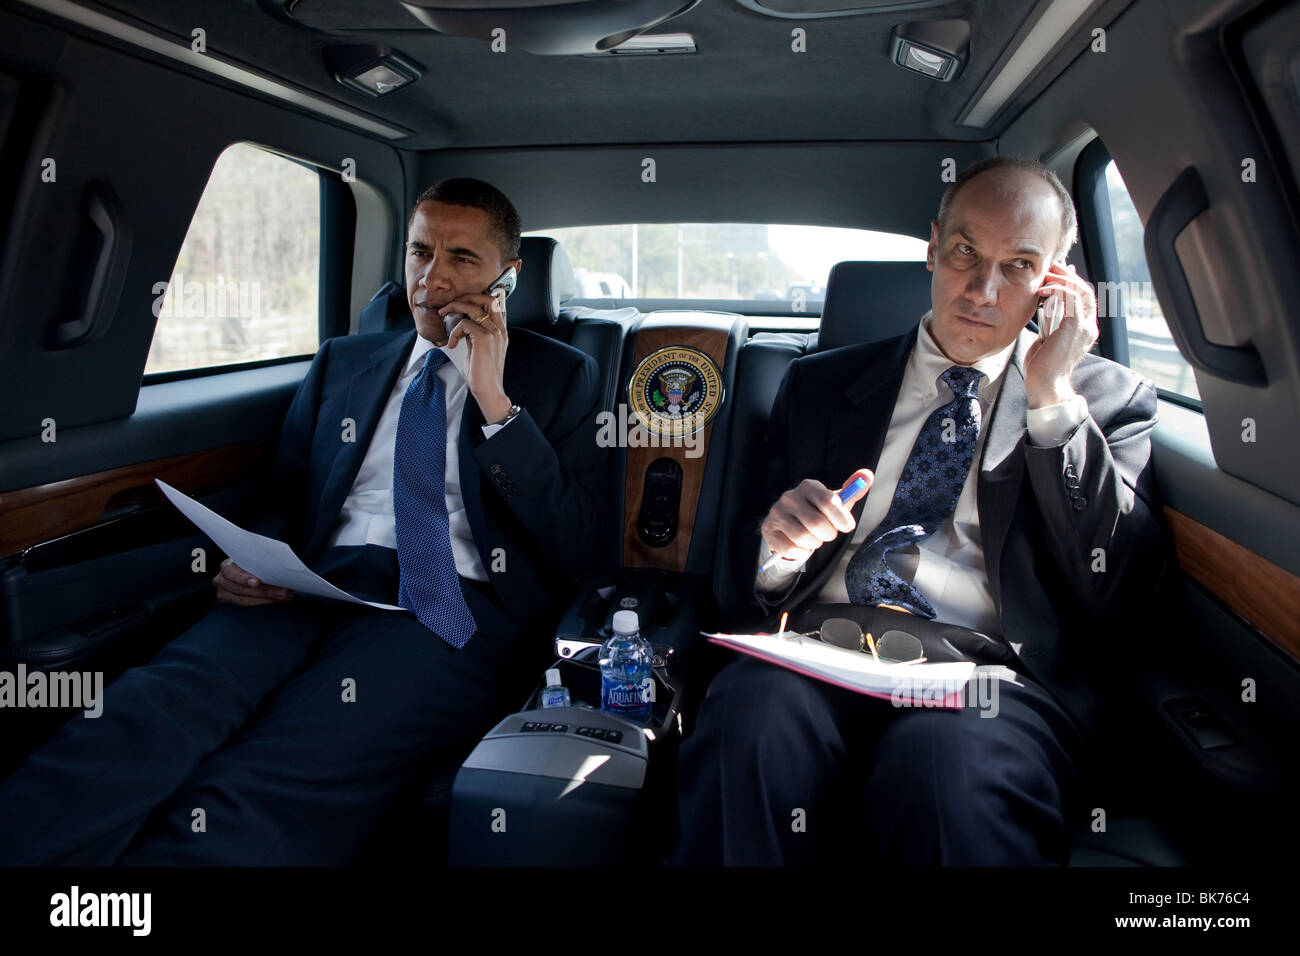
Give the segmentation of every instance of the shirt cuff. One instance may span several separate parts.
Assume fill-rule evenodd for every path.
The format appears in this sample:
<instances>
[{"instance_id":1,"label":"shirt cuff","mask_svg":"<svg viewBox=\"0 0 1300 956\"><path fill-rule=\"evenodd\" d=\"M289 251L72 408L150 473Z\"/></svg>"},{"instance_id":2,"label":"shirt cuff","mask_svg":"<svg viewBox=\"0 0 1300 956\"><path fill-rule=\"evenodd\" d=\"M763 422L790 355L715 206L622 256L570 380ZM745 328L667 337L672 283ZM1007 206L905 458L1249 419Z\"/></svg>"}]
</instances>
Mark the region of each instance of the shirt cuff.
<instances>
[{"instance_id":1,"label":"shirt cuff","mask_svg":"<svg viewBox=\"0 0 1300 956\"><path fill-rule=\"evenodd\" d=\"M1063 402L1027 410L1027 428L1032 444L1039 447L1049 447L1062 444L1079 425L1086 419L1089 413L1087 401L1084 396L1077 394Z\"/></svg>"},{"instance_id":2,"label":"shirt cuff","mask_svg":"<svg viewBox=\"0 0 1300 956\"><path fill-rule=\"evenodd\" d=\"M776 563L766 570L758 570L754 584L758 590L765 592L779 591L788 587L791 582L800 572L806 564L806 560L779 558ZM774 553L768 546L765 540L760 540L759 569Z\"/></svg>"},{"instance_id":3,"label":"shirt cuff","mask_svg":"<svg viewBox=\"0 0 1300 956\"><path fill-rule=\"evenodd\" d=\"M490 438L499 431L509 425L515 418L509 418L504 422L500 423L486 424L481 427L485 438Z\"/></svg>"}]
</instances>

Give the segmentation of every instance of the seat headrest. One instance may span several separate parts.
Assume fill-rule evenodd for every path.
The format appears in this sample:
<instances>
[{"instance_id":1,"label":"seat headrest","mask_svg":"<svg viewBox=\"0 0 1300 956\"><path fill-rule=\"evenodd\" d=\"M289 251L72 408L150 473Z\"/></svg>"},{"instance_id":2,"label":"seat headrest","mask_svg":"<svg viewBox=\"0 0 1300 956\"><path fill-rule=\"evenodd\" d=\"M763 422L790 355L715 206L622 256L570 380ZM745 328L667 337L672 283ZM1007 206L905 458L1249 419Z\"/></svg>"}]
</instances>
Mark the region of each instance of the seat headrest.
<instances>
[{"instance_id":1,"label":"seat headrest","mask_svg":"<svg viewBox=\"0 0 1300 956\"><path fill-rule=\"evenodd\" d=\"M520 246L520 257L524 263L518 277L518 284L508 300L507 312L509 325L544 329L558 321L562 304L577 293L577 282L567 254L557 241L548 237L523 237ZM360 333L410 329L413 323L404 286L391 280L378 290L360 316L358 327Z\"/></svg>"},{"instance_id":2,"label":"seat headrest","mask_svg":"<svg viewBox=\"0 0 1300 956\"><path fill-rule=\"evenodd\" d=\"M544 328L558 320L562 303L575 296L578 290L578 284L566 252L556 239L548 237L522 237L520 245L520 257L523 261L516 288L507 302L508 322L513 326Z\"/></svg>"},{"instance_id":3,"label":"seat headrest","mask_svg":"<svg viewBox=\"0 0 1300 956\"><path fill-rule=\"evenodd\" d=\"M835 264L830 273L818 334L816 351L824 351L841 346L866 343L891 338L916 327L921 317L931 306L931 276L923 261L846 261Z\"/></svg>"}]
</instances>

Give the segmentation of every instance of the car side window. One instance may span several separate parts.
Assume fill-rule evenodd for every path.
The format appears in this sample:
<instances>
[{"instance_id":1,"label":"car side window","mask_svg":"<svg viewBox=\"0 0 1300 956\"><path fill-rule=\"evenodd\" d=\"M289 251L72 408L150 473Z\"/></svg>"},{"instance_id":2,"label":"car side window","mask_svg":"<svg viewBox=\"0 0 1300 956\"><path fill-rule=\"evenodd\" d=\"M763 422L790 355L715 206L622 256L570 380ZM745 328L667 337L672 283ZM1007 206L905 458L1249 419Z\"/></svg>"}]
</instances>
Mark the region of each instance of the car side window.
<instances>
[{"instance_id":1,"label":"car side window","mask_svg":"<svg viewBox=\"0 0 1300 956\"><path fill-rule=\"evenodd\" d=\"M1178 350L1156 297L1143 246L1144 228L1115 163L1112 159L1105 168L1106 191L1112 224L1118 273L1114 280L1099 283L1097 293L1099 315L1114 315L1122 308L1126 321L1130 366L1158 387L1181 397L1199 402L1199 394L1191 366Z\"/></svg>"},{"instance_id":2,"label":"car side window","mask_svg":"<svg viewBox=\"0 0 1300 956\"><path fill-rule=\"evenodd\" d=\"M147 375L224 366L315 354L319 344L319 284L321 217L320 174L310 167L249 144L238 143L226 148L217 160L183 242L170 279L153 285L153 311L158 318L145 370Z\"/></svg>"}]
</instances>

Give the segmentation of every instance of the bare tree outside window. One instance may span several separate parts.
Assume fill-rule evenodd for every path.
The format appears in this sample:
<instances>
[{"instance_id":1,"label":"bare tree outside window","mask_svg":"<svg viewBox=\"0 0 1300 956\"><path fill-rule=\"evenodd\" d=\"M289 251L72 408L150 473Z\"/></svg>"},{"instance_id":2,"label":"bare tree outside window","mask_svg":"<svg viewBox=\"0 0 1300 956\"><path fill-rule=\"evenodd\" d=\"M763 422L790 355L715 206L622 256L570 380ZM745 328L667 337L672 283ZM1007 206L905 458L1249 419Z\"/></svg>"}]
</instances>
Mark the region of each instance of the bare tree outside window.
<instances>
[{"instance_id":1,"label":"bare tree outside window","mask_svg":"<svg viewBox=\"0 0 1300 956\"><path fill-rule=\"evenodd\" d=\"M153 307L158 319L145 371L151 373L235 364L314 353L319 345L318 288L320 253L320 175L309 167L248 144L234 144L219 156L183 243L170 279L155 285Z\"/></svg>"}]
</instances>

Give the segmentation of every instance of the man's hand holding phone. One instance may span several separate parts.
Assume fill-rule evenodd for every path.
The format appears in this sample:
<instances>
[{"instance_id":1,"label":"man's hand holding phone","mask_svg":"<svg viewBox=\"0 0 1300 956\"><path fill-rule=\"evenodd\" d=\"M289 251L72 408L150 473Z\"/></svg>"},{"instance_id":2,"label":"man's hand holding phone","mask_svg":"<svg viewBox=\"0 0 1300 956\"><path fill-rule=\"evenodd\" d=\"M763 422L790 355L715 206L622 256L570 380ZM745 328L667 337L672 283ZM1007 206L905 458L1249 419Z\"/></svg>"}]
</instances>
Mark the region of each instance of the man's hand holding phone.
<instances>
[{"instance_id":1,"label":"man's hand holding phone","mask_svg":"<svg viewBox=\"0 0 1300 956\"><path fill-rule=\"evenodd\" d=\"M448 348L454 348L463 340L467 340L469 352L466 373L468 386L488 424L500 421L508 417L512 404L504 392L503 371L508 342L505 303L508 287L513 289L513 267L508 277L504 274L484 293L461 295L438 310L443 317L458 312L461 317L450 333Z\"/></svg>"},{"instance_id":2,"label":"man's hand holding phone","mask_svg":"<svg viewBox=\"0 0 1300 956\"><path fill-rule=\"evenodd\" d=\"M1043 300L1039 309L1040 335L1026 352L1023 366L1026 392L1032 409L1067 401L1075 394L1070 380L1073 370L1098 338L1096 298L1090 284L1078 276L1075 268L1058 261L1051 264L1036 294Z\"/></svg>"},{"instance_id":3,"label":"man's hand holding phone","mask_svg":"<svg viewBox=\"0 0 1300 956\"><path fill-rule=\"evenodd\" d=\"M857 524L850 510L854 503L868 492L874 477L869 469L864 468L856 470L838 491L832 490L816 479L805 479L800 484L784 493L773 505L761 526L761 535L774 557L799 562L806 561L816 550L842 533L853 533Z\"/></svg>"}]
</instances>

